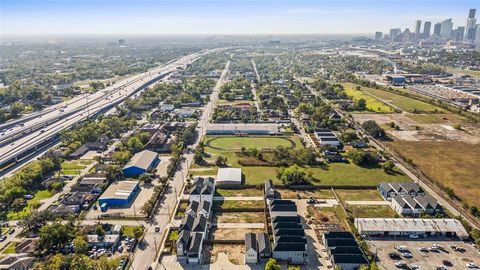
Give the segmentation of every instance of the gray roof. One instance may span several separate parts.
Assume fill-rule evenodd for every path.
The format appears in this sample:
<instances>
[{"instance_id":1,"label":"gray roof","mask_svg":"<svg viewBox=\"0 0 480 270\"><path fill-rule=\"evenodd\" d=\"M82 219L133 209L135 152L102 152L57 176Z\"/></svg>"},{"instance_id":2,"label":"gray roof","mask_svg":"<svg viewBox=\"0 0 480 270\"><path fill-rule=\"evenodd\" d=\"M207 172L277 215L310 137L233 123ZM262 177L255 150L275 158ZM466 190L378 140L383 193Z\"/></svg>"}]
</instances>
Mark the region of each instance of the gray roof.
<instances>
[{"instance_id":1,"label":"gray roof","mask_svg":"<svg viewBox=\"0 0 480 270\"><path fill-rule=\"evenodd\" d=\"M269 192L267 191L272 190L274 189L273 184L271 179L267 179L269 180L265 181L265 192Z\"/></svg>"},{"instance_id":2,"label":"gray roof","mask_svg":"<svg viewBox=\"0 0 480 270\"><path fill-rule=\"evenodd\" d=\"M152 163L154 162L158 155L158 153L148 150L143 150L143 151L136 153L129 161L124 167L125 168L132 167L136 167L141 168L145 170L148 170Z\"/></svg>"},{"instance_id":3,"label":"gray roof","mask_svg":"<svg viewBox=\"0 0 480 270\"><path fill-rule=\"evenodd\" d=\"M379 184L379 188L388 192L393 191L397 193L404 192L408 193L413 192L418 192L422 191L418 184L417 184L413 182L382 182Z\"/></svg>"},{"instance_id":4,"label":"gray roof","mask_svg":"<svg viewBox=\"0 0 480 270\"><path fill-rule=\"evenodd\" d=\"M186 246L187 246L190 238L190 231L186 230L182 230L182 232L181 230L178 236L177 243L177 244L181 243Z\"/></svg>"},{"instance_id":5,"label":"gray roof","mask_svg":"<svg viewBox=\"0 0 480 270\"><path fill-rule=\"evenodd\" d=\"M259 233L258 235L257 233L258 249L259 253L270 253L271 251L271 247L269 237L266 233Z\"/></svg>"},{"instance_id":6,"label":"gray roof","mask_svg":"<svg viewBox=\"0 0 480 270\"><path fill-rule=\"evenodd\" d=\"M190 245L188 249L188 253L191 255L194 254L198 254L199 251L202 243L203 238L203 234L201 233L193 233L191 238Z\"/></svg>"},{"instance_id":7,"label":"gray roof","mask_svg":"<svg viewBox=\"0 0 480 270\"><path fill-rule=\"evenodd\" d=\"M293 222L279 222L277 223L273 223L273 229L290 228L303 228L301 224Z\"/></svg>"},{"instance_id":8,"label":"gray roof","mask_svg":"<svg viewBox=\"0 0 480 270\"><path fill-rule=\"evenodd\" d=\"M405 218L356 218L354 222L360 234L365 233L403 232L423 232L440 233L450 232L455 234L460 237L468 237L468 234L461 222L455 219L427 219Z\"/></svg>"},{"instance_id":9,"label":"gray roof","mask_svg":"<svg viewBox=\"0 0 480 270\"><path fill-rule=\"evenodd\" d=\"M336 264L358 264L362 265L363 264L367 265L370 263L369 262L363 254L335 254L331 257L333 257L333 262Z\"/></svg>"},{"instance_id":10,"label":"gray roof","mask_svg":"<svg viewBox=\"0 0 480 270\"><path fill-rule=\"evenodd\" d=\"M273 205L270 207L270 211L275 212L297 212L297 208L296 205Z\"/></svg>"},{"instance_id":11,"label":"gray roof","mask_svg":"<svg viewBox=\"0 0 480 270\"><path fill-rule=\"evenodd\" d=\"M207 221L205 216L201 215L196 217L193 224L192 231L197 232L205 232L207 224Z\"/></svg>"},{"instance_id":12,"label":"gray roof","mask_svg":"<svg viewBox=\"0 0 480 270\"><path fill-rule=\"evenodd\" d=\"M186 230L191 231L193 227L193 225L195 218L191 215L185 215L181 222L180 226L179 227L180 230Z\"/></svg>"},{"instance_id":13,"label":"gray roof","mask_svg":"<svg viewBox=\"0 0 480 270\"><path fill-rule=\"evenodd\" d=\"M272 218L272 223L285 222L292 222L301 223L301 219L299 215L295 216L276 216Z\"/></svg>"},{"instance_id":14,"label":"gray roof","mask_svg":"<svg viewBox=\"0 0 480 270\"><path fill-rule=\"evenodd\" d=\"M258 252L257 240L256 239L256 234L250 232L245 234L245 251L247 251L251 249L256 250L254 251Z\"/></svg>"},{"instance_id":15,"label":"gray roof","mask_svg":"<svg viewBox=\"0 0 480 270\"><path fill-rule=\"evenodd\" d=\"M306 249L305 244L301 243L275 243L273 246L273 251L306 251Z\"/></svg>"},{"instance_id":16,"label":"gray roof","mask_svg":"<svg viewBox=\"0 0 480 270\"><path fill-rule=\"evenodd\" d=\"M425 210L430 209L440 209L440 205L438 203L432 196L428 195L421 195L413 197L407 196L409 195L401 196L403 195L400 195L393 197L392 200L399 204L402 208L417 209L421 209Z\"/></svg>"},{"instance_id":17,"label":"gray roof","mask_svg":"<svg viewBox=\"0 0 480 270\"><path fill-rule=\"evenodd\" d=\"M228 182L241 184L242 182L242 172L240 168L220 168L219 167L216 181L219 185L222 183L230 183Z\"/></svg>"}]
</instances>

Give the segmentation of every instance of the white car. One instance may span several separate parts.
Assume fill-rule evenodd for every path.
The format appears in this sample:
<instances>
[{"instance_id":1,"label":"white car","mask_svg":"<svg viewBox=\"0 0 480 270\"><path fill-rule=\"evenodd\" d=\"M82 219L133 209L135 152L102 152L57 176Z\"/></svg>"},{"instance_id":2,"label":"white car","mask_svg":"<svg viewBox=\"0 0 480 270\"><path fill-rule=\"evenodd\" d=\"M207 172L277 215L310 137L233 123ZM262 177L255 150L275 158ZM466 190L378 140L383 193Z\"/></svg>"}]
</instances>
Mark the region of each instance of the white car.
<instances>
[{"instance_id":1,"label":"white car","mask_svg":"<svg viewBox=\"0 0 480 270\"><path fill-rule=\"evenodd\" d=\"M403 261L399 261L395 263L395 266L399 268L402 268L406 266L407 264Z\"/></svg>"},{"instance_id":2,"label":"white car","mask_svg":"<svg viewBox=\"0 0 480 270\"><path fill-rule=\"evenodd\" d=\"M414 234L410 234L409 237L411 239L417 239L420 237L418 235Z\"/></svg>"},{"instance_id":3,"label":"white car","mask_svg":"<svg viewBox=\"0 0 480 270\"><path fill-rule=\"evenodd\" d=\"M412 258L413 257L411 253L408 252L404 252L403 254L402 252L402 256L405 258Z\"/></svg>"},{"instance_id":4,"label":"white car","mask_svg":"<svg viewBox=\"0 0 480 270\"><path fill-rule=\"evenodd\" d=\"M471 268L478 268L477 264L472 262L468 262L467 264L466 262L466 267Z\"/></svg>"},{"instance_id":5,"label":"white car","mask_svg":"<svg viewBox=\"0 0 480 270\"><path fill-rule=\"evenodd\" d=\"M408 251L407 247L405 246L397 246L396 249L400 251Z\"/></svg>"},{"instance_id":6,"label":"white car","mask_svg":"<svg viewBox=\"0 0 480 270\"><path fill-rule=\"evenodd\" d=\"M428 252L428 248L424 247L420 247L419 246L418 251L423 252Z\"/></svg>"}]
</instances>

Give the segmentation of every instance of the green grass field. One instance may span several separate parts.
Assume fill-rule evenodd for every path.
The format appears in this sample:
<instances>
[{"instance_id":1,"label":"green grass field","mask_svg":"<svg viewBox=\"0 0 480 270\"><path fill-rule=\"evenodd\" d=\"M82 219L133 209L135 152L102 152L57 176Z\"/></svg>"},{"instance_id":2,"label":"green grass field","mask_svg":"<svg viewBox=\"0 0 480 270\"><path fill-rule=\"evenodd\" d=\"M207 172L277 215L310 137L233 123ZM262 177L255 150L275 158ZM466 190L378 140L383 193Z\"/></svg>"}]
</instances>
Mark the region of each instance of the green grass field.
<instances>
[{"instance_id":1,"label":"green grass field","mask_svg":"<svg viewBox=\"0 0 480 270\"><path fill-rule=\"evenodd\" d=\"M348 211L349 211L354 218L392 218L396 216L396 213L390 206L386 205L348 205L346 209Z\"/></svg>"},{"instance_id":2,"label":"green grass field","mask_svg":"<svg viewBox=\"0 0 480 270\"><path fill-rule=\"evenodd\" d=\"M376 189L362 190L340 189L335 189L335 191L339 197L341 201L374 201L378 200L379 201L383 201L383 199L379 192Z\"/></svg>"},{"instance_id":3,"label":"green grass field","mask_svg":"<svg viewBox=\"0 0 480 270\"><path fill-rule=\"evenodd\" d=\"M37 192L32 199L27 202L27 204L22 210L18 211L9 211L7 215L9 220L19 220L24 218L31 213L32 209L33 206L37 206L40 201L49 198L53 196L53 193L48 190L43 190Z\"/></svg>"},{"instance_id":4,"label":"green grass field","mask_svg":"<svg viewBox=\"0 0 480 270\"><path fill-rule=\"evenodd\" d=\"M263 195L263 191L259 189L251 189L233 190L217 188L215 194L215 196L229 197L239 197L237 196L244 197L262 197Z\"/></svg>"},{"instance_id":5,"label":"green grass field","mask_svg":"<svg viewBox=\"0 0 480 270\"><path fill-rule=\"evenodd\" d=\"M140 229L142 226L125 225L124 226L123 224L122 229L123 235L130 237L134 237L134 232L135 228L139 227Z\"/></svg>"},{"instance_id":6,"label":"green grass field","mask_svg":"<svg viewBox=\"0 0 480 270\"><path fill-rule=\"evenodd\" d=\"M17 243L15 242L10 242L2 252L2 254L15 254L16 252L16 247Z\"/></svg>"},{"instance_id":7,"label":"green grass field","mask_svg":"<svg viewBox=\"0 0 480 270\"><path fill-rule=\"evenodd\" d=\"M431 112L440 113L445 112L442 108L429 104L425 102L419 101L412 98L400 95L377 89L365 87L362 86L361 89L364 93L369 93L377 98L388 102L404 111L413 112L415 109L417 113L418 112L433 113ZM346 89L354 89L357 85L346 83L344 85ZM369 96L379 102L382 102L374 98ZM368 106L368 100L367 102L367 108ZM360 91L352 90L358 92Z\"/></svg>"},{"instance_id":8,"label":"green grass field","mask_svg":"<svg viewBox=\"0 0 480 270\"><path fill-rule=\"evenodd\" d=\"M246 184L253 185L263 184L268 179L272 179L275 184L282 184L277 178L277 167L265 166L242 166L238 163L239 157L234 153L243 145L247 148L254 146L257 148L273 148L277 145L292 146L290 140L295 142L296 147L302 147L298 137L295 136L286 138L274 137L230 137L208 136L205 140L205 151L212 156L205 159L209 162L213 162L220 154L227 158L227 163L230 167L241 168L246 180ZM358 166L352 163L331 163L322 168L318 167L307 168L318 181L311 183L317 185L350 186L348 185L363 186L371 186L383 181L411 181L408 177L400 173L390 174L386 173L382 168L366 168ZM218 170L217 166L208 167L204 167L194 164L190 173L194 175L216 175Z\"/></svg>"},{"instance_id":9,"label":"green grass field","mask_svg":"<svg viewBox=\"0 0 480 270\"><path fill-rule=\"evenodd\" d=\"M81 171L90 164L91 164L92 160L76 160L74 161L62 162L61 165L61 173L67 175L76 175L80 174Z\"/></svg>"},{"instance_id":10,"label":"green grass field","mask_svg":"<svg viewBox=\"0 0 480 270\"><path fill-rule=\"evenodd\" d=\"M342 85L344 85L345 91L346 94L355 100L364 99L366 102L367 111L369 111L377 113L392 113L396 111L392 108L392 107L377 99L369 95L364 91L355 89L356 85L346 83Z\"/></svg>"},{"instance_id":11,"label":"green grass field","mask_svg":"<svg viewBox=\"0 0 480 270\"><path fill-rule=\"evenodd\" d=\"M476 70L460 69L461 68L448 67L447 70L448 72L455 73L462 73L467 74L471 76L478 77L480 77L480 71Z\"/></svg>"},{"instance_id":12,"label":"green grass field","mask_svg":"<svg viewBox=\"0 0 480 270\"><path fill-rule=\"evenodd\" d=\"M249 137L238 137L210 136L205 137L205 143L208 147L220 149L224 150L239 149L242 147L248 148L267 149L273 149L280 145L288 147L296 147L301 146L301 143L297 136L287 137L273 137L269 136Z\"/></svg>"}]
</instances>

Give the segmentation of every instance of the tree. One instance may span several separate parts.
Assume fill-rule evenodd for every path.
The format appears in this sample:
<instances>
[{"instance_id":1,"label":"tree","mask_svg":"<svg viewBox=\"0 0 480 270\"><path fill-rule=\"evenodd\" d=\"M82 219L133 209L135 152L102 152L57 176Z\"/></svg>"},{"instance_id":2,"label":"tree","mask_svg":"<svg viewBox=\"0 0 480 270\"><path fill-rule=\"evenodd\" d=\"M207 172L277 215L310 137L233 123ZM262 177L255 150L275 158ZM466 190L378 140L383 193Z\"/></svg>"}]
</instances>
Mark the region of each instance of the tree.
<instances>
[{"instance_id":1,"label":"tree","mask_svg":"<svg viewBox=\"0 0 480 270\"><path fill-rule=\"evenodd\" d=\"M302 168L297 165L294 165L287 168L284 168L279 171L277 177L281 180L284 185L306 184L308 184L312 179L313 181L313 178L310 172L303 168Z\"/></svg>"},{"instance_id":2,"label":"tree","mask_svg":"<svg viewBox=\"0 0 480 270\"><path fill-rule=\"evenodd\" d=\"M387 161L382 165L383 169L387 172L392 172L395 167L395 165L393 161L389 160Z\"/></svg>"},{"instance_id":3,"label":"tree","mask_svg":"<svg viewBox=\"0 0 480 270\"><path fill-rule=\"evenodd\" d=\"M271 258L270 258L266 264L265 266L265 270L279 270L281 269L280 266L275 259Z\"/></svg>"},{"instance_id":4,"label":"tree","mask_svg":"<svg viewBox=\"0 0 480 270\"><path fill-rule=\"evenodd\" d=\"M43 226L40 230L39 235L40 240L39 243L41 248L44 249L49 250L53 248L63 248L73 237L75 231L73 227L68 224L64 224L57 222L51 224Z\"/></svg>"},{"instance_id":5,"label":"tree","mask_svg":"<svg viewBox=\"0 0 480 270\"><path fill-rule=\"evenodd\" d=\"M95 233L96 233L98 237L103 237L105 234L105 230L104 230L102 225L100 224L98 225L97 225L95 229Z\"/></svg>"},{"instance_id":6,"label":"tree","mask_svg":"<svg viewBox=\"0 0 480 270\"><path fill-rule=\"evenodd\" d=\"M353 163L360 166L374 165L377 161L375 157L369 152L364 151L359 149L354 149L348 152L348 154L349 158L352 159Z\"/></svg>"},{"instance_id":7,"label":"tree","mask_svg":"<svg viewBox=\"0 0 480 270\"><path fill-rule=\"evenodd\" d=\"M134 238L138 240L143 234L144 231L143 228L144 227L138 226L136 227L135 227L133 231L134 235Z\"/></svg>"},{"instance_id":8,"label":"tree","mask_svg":"<svg viewBox=\"0 0 480 270\"><path fill-rule=\"evenodd\" d=\"M138 137L134 136L127 141L128 150L129 149L131 153L136 153L142 150L144 146L143 144Z\"/></svg>"},{"instance_id":9,"label":"tree","mask_svg":"<svg viewBox=\"0 0 480 270\"><path fill-rule=\"evenodd\" d=\"M365 121L362 125L363 130L364 129L366 133L375 138L381 138L385 137L385 131L373 120L367 120L369 121Z\"/></svg>"},{"instance_id":10,"label":"tree","mask_svg":"<svg viewBox=\"0 0 480 270\"><path fill-rule=\"evenodd\" d=\"M226 166L227 160L228 159L224 156L220 156L222 155L218 156L215 162L216 165L219 166Z\"/></svg>"},{"instance_id":11,"label":"tree","mask_svg":"<svg viewBox=\"0 0 480 270\"><path fill-rule=\"evenodd\" d=\"M84 236L82 235L77 235L73 241L74 249L74 250L76 254L84 254L86 253L88 248L88 244Z\"/></svg>"},{"instance_id":12,"label":"tree","mask_svg":"<svg viewBox=\"0 0 480 270\"><path fill-rule=\"evenodd\" d=\"M252 154L253 157L258 157L259 152L257 148L251 148L250 150Z\"/></svg>"},{"instance_id":13,"label":"tree","mask_svg":"<svg viewBox=\"0 0 480 270\"><path fill-rule=\"evenodd\" d=\"M366 108L366 100L362 98L358 100L357 99L355 106L358 110L365 110Z\"/></svg>"}]
</instances>

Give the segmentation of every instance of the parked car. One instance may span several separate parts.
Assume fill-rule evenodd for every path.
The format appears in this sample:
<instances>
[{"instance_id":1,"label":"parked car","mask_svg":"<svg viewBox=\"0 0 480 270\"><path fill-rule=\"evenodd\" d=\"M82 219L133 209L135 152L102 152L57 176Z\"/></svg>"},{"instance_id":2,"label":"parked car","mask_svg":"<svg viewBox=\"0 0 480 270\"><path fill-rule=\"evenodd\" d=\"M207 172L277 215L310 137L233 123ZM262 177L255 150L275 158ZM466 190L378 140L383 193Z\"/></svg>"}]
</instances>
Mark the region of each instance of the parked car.
<instances>
[{"instance_id":1,"label":"parked car","mask_svg":"<svg viewBox=\"0 0 480 270\"><path fill-rule=\"evenodd\" d=\"M7 237L4 235L2 236L0 236L0 242L1 242L5 241Z\"/></svg>"},{"instance_id":2,"label":"parked car","mask_svg":"<svg viewBox=\"0 0 480 270\"><path fill-rule=\"evenodd\" d=\"M405 246L396 246L396 249L399 251L404 252L408 251L407 247Z\"/></svg>"},{"instance_id":3,"label":"parked car","mask_svg":"<svg viewBox=\"0 0 480 270\"><path fill-rule=\"evenodd\" d=\"M447 260L442 260L443 265L450 267L453 266L452 262L451 262Z\"/></svg>"},{"instance_id":4,"label":"parked car","mask_svg":"<svg viewBox=\"0 0 480 270\"><path fill-rule=\"evenodd\" d=\"M398 253L394 252L390 253L389 252L389 257L394 260L398 260L401 259L400 255Z\"/></svg>"},{"instance_id":5,"label":"parked car","mask_svg":"<svg viewBox=\"0 0 480 270\"><path fill-rule=\"evenodd\" d=\"M419 246L418 251L423 252L428 252L429 251L428 248L424 247L420 247Z\"/></svg>"},{"instance_id":6,"label":"parked car","mask_svg":"<svg viewBox=\"0 0 480 270\"><path fill-rule=\"evenodd\" d=\"M412 265L410 268L413 270L419 270L422 268L420 266L416 265Z\"/></svg>"},{"instance_id":7,"label":"parked car","mask_svg":"<svg viewBox=\"0 0 480 270\"><path fill-rule=\"evenodd\" d=\"M473 262L468 262L467 264L466 262L466 267L469 268L478 268L477 264Z\"/></svg>"},{"instance_id":8,"label":"parked car","mask_svg":"<svg viewBox=\"0 0 480 270\"><path fill-rule=\"evenodd\" d=\"M405 252L401 254L403 255L402 256L405 258L413 258L412 254L409 252Z\"/></svg>"},{"instance_id":9,"label":"parked car","mask_svg":"<svg viewBox=\"0 0 480 270\"><path fill-rule=\"evenodd\" d=\"M410 234L409 237L411 239L417 239L420 237L416 234Z\"/></svg>"},{"instance_id":10,"label":"parked car","mask_svg":"<svg viewBox=\"0 0 480 270\"><path fill-rule=\"evenodd\" d=\"M395 266L398 268L405 268L407 266L406 262L402 261L399 261L395 263Z\"/></svg>"}]
</instances>

